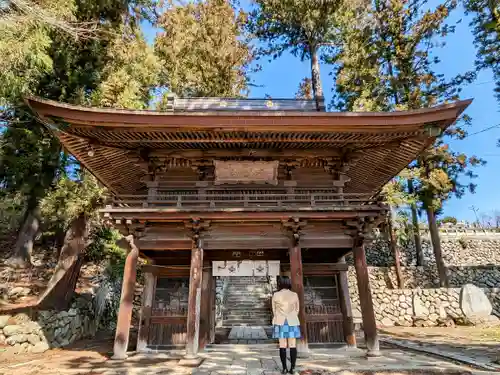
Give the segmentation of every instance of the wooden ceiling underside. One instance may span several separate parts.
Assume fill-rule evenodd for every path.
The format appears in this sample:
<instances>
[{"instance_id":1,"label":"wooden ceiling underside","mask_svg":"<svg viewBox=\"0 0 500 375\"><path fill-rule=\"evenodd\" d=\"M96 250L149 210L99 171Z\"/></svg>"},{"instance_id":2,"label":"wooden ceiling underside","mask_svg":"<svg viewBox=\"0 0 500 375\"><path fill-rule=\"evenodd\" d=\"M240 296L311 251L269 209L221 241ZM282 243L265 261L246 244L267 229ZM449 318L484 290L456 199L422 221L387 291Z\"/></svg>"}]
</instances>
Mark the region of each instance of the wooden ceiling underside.
<instances>
[{"instance_id":1,"label":"wooden ceiling underside","mask_svg":"<svg viewBox=\"0 0 500 375\"><path fill-rule=\"evenodd\" d=\"M471 101L465 101L421 111L384 114L355 114L315 113L311 114L297 113L270 114L265 112L223 115L210 113L170 114L160 114L153 112L91 109L37 99L29 99L28 102L45 124L51 128L67 150L72 154L104 184L115 194L131 194L146 186L142 180L145 172L137 166L138 155L145 152L193 150L213 151L222 150L261 150L288 151L283 159L290 160L290 150L315 150L327 157L333 158L355 152L357 160L346 173L351 180L346 184L345 192L362 193L375 193L391 178L406 166L435 139L429 134L428 125L438 126L443 129L452 124Z\"/></svg>"}]
</instances>

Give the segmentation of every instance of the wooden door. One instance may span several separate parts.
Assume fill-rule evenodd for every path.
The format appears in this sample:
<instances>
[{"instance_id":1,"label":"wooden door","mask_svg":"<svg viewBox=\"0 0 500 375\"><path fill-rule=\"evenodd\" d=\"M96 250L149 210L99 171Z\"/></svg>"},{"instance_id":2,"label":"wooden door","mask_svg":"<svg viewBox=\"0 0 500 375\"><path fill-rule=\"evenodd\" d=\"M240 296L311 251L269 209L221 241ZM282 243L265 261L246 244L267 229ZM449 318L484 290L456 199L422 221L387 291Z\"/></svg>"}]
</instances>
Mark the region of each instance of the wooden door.
<instances>
[{"instance_id":1,"label":"wooden door","mask_svg":"<svg viewBox=\"0 0 500 375\"><path fill-rule=\"evenodd\" d=\"M304 287L306 315L308 339L309 343L340 343L344 342L343 326L343 317L340 305L338 285L338 274L333 274L329 276L304 276Z\"/></svg>"},{"instance_id":2,"label":"wooden door","mask_svg":"<svg viewBox=\"0 0 500 375\"><path fill-rule=\"evenodd\" d=\"M189 284L189 277L171 278L159 276L157 280L151 312L149 324L149 331L147 343L148 348L157 349L163 349L174 346L182 346L186 344L187 338L187 319Z\"/></svg>"}]
</instances>

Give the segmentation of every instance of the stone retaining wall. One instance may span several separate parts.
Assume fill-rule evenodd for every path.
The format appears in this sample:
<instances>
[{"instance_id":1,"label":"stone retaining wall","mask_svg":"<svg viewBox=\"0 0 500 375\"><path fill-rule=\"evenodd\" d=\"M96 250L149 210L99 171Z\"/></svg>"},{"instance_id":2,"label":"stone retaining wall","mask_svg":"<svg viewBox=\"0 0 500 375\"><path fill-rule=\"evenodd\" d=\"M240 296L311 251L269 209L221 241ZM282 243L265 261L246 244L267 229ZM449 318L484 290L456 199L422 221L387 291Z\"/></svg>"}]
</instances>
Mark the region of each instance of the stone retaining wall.
<instances>
[{"instance_id":1,"label":"stone retaining wall","mask_svg":"<svg viewBox=\"0 0 500 375\"><path fill-rule=\"evenodd\" d=\"M36 312L31 316L25 313L20 313L12 315L0 315L0 345L7 344L14 353L40 353L52 348L64 347L78 339L92 336L96 330L94 326L92 302L82 298L75 301L69 310L65 311L40 311Z\"/></svg>"},{"instance_id":2,"label":"stone retaining wall","mask_svg":"<svg viewBox=\"0 0 500 375\"><path fill-rule=\"evenodd\" d=\"M500 286L500 266L447 266L450 287L460 287L468 283L470 283L482 288L492 288ZM439 280L436 267L429 266L423 267L410 266L406 267L401 267L403 280L403 288L409 289L418 288L435 288L439 287ZM369 271L370 283L373 290L388 289L398 289L395 267L368 267ZM355 274L354 267L349 266L350 281L355 283Z\"/></svg>"},{"instance_id":3,"label":"stone retaining wall","mask_svg":"<svg viewBox=\"0 0 500 375\"><path fill-rule=\"evenodd\" d=\"M441 240L444 261L447 266L468 266L491 265L500 265L500 235L494 235L480 237L471 235L455 236L450 236L442 235ZM387 241L380 234L374 242L366 247L367 262L369 266L385 267L394 265L394 258ZM413 242L405 246L400 248L401 257L400 261L402 266L407 266L416 265L416 251ZM431 243L428 237L422 236L422 248L424 255L424 260L426 265L435 264L435 260ZM346 259L352 264L352 256Z\"/></svg>"},{"instance_id":4,"label":"stone retaining wall","mask_svg":"<svg viewBox=\"0 0 500 375\"><path fill-rule=\"evenodd\" d=\"M400 248L403 283L403 290L398 287L393 255L387 242L382 235L378 235L374 242L366 247L366 252L371 289L378 323L382 325L391 325L395 324L406 325L413 323L414 313L414 300L421 297L425 306L429 311L424 320L425 325L435 325L439 316L461 317L461 311L457 310L458 292L464 284L472 284L484 290L492 305L494 315L500 316L500 295L496 288L500 288L500 233L484 233L480 236L476 233L457 233L441 233L442 250L451 289L439 289L439 280L432 247L428 236L422 236L422 243L425 265L417 267L415 247L413 243ZM351 255L345 259L350 265L348 275L354 314L360 319L359 300L355 273Z\"/></svg>"},{"instance_id":5,"label":"stone retaining wall","mask_svg":"<svg viewBox=\"0 0 500 375\"><path fill-rule=\"evenodd\" d=\"M408 267L403 269L403 275L407 282L404 289L396 289L396 276L394 267L369 267L369 273L370 283L377 322L381 326L390 326L395 325L410 326L414 324L414 318L418 316L422 324L429 326L436 325L439 318L443 319L447 317L454 319L465 317L460 307L460 287L448 288L435 288L426 283L419 283L419 278L429 277L429 271L422 267ZM355 271L353 267L349 267L348 276L353 315L355 321L361 322L361 312ZM492 314L500 318L500 288L481 287L488 298L493 308ZM422 309L425 313L421 314ZM420 309L421 305L425 307Z\"/></svg>"}]
</instances>

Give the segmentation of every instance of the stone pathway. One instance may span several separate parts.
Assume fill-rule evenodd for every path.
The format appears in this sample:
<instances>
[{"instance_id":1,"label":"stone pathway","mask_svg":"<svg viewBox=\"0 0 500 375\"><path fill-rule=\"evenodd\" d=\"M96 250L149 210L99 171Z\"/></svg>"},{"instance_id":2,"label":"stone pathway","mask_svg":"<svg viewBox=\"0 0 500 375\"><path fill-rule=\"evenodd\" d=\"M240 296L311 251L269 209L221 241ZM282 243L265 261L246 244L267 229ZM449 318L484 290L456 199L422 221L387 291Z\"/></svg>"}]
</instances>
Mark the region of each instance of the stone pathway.
<instances>
[{"instance_id":1,"label":"stone pathway","mask_svg":"<svg viewBox=\"0 0 500 375\"><path fill-rule=\"evenodd\" d=\"M124 361L112 361L108 359L112 345L112 341L85 340L71 348L50 350L42 354L30 354L10 356L0 349L0 375L212 375L277 375L281 367L276 344L268 345L215 345L200 354L204 361L198 369L182 366L185 350L180 350L157 354L134 354ZM302 375L395 375L431 375L435 374L460 375L479 375L492 374L493 372L472 371L469 367L457 365L447 360L403 349L382 349L383 356L379 358L365 359L365 350L357 349L337 348L339 349L311 349L311 355L306 359L298 358L298 370L305 371Z\"/></svg>"},{"instance_id":2,"label":"stone pathway","mask_svg":"<svg viewBox=\"0 0 500 375\"><path fill-rule=\"evenodd\" d=\"M239 326L237 327L233 327L230 332L228 338L231 340L263 340L268 339L267 335L264 328L259 326Z\"/></svg>"},{"instance_id":3,"label":"stone pathway","mask_svg":"<svg viewBox=\"0 0 500 375\"><path fill-rule=\"evenodd\" d=\"M343 348L341 349L317 349L311 350L311 355L306 359L299 359L297 365L297 371L311 370L324 372L328 374L348 375L361 374L366 371L370 371L370 374L375 374L379 371L385 374L402 374L402 370L411 373L424 373L428 374L441 373L468 374L485 374L490 372L469 372L471 369L447 361L424 355L397 349L389 349L383 350L383 357L366 359L364 350ZM281 364L277 349L268 347L264 350L255 347L239 345L232 348L219 349L215 348L202 354L206 361L198 368L194 369L192 375L272 375L280 373Z\"/></svg>"}]
</instances>

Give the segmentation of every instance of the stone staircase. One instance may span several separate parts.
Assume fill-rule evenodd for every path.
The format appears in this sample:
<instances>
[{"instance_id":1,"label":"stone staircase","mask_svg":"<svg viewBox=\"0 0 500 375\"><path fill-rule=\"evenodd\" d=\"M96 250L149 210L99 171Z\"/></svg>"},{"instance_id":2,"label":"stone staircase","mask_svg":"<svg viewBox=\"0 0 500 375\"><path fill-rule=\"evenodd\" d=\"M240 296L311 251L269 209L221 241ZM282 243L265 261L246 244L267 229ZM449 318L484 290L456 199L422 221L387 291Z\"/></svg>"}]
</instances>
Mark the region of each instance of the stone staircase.
<instances>
[{"instance_id":1,"label":"stone staircase","mask_svg":"<svg viewBox=\"0 0 500 375\"><path fill-rule=\"evenodd\" d=\"M271 325L272 318L271 309L271 299L272 293L270 285L266 277L231 277L226 292L226 299L224 304L223 317L223 327L248 326L257 326L266 327Z\"/></svg>"}]
</instances>

